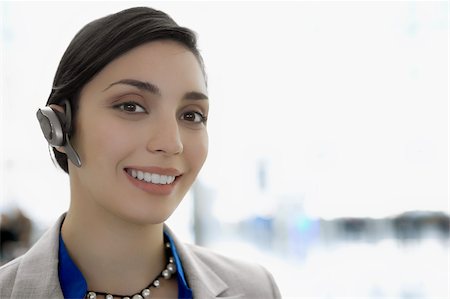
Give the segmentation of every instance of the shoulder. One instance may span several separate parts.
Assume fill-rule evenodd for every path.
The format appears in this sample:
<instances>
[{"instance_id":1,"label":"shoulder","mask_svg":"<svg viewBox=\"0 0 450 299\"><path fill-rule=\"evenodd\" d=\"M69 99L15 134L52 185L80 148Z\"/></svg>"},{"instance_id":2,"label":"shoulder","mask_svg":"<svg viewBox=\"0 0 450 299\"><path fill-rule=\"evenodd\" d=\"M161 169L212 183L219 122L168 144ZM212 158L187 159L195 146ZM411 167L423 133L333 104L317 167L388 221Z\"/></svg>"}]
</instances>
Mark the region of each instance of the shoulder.
<instances>
[{"instance_id":1,"label":"shoulder","mask_svg":"<svg viewBox=\"0 0 450 299\"><path fill-rule=\"evenodd\" d=\"M26 253L12 261L0 267L0 298L55 298L59 296L60 290L58 276L58 258L59 236L59 228L62 218L57 223L43 234L39 239Z\"/></svg>"},{"instance_id":2,"label":"shoulder","mask_svg":"<svg viewBox=\"0 0 450 299\"><path fill-rule=\"evenodd\" d=\"M206 264L214 269L218 271L228 272L232 270L236 273L236 270L242 270L246 272L254 272L258 273L265 269L264 268L255 263L223 255L212 250L207 248L191 244L186 244L186 246L192 253L194 255L201 260Z\"/></svg>"},{"instance_id":3,"label":"shoulder","mask_svg":"<svg viewBox=\"0 0 450 299\"><path fill-rule=\"evenodd\" d=\"M232 289L237 289L247 297L260 298L280 298L279 290L271 273L264 267L256 263L226 256L215 252L206 248L186 243L185 248L191 252L193 256L195 256L201 264L210 269L217 275Z\"/></svg>"}]
</instances>

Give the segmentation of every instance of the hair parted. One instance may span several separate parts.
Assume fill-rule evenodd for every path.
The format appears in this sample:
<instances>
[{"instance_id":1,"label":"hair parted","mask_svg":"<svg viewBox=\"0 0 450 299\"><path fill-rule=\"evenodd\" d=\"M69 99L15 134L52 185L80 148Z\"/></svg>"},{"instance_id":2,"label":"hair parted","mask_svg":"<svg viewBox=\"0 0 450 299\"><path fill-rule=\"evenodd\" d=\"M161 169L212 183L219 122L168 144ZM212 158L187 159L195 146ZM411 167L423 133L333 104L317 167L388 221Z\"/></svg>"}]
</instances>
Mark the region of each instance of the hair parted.
<instances>
[{"instance_id":1,"label":"hair parted","mask_svg":"<svg viewBox=\"0 0 450 299\"><path fill-rule=\"evenodd\" d=\"M56 72L51 93L46 105L59 104L65 99L70 101L72 108L72 124L76 119L80 90L98 73L107 65L119 56L136 47L145 43L157 40L172 40L180 43L192 52L198 60L206 80L203 61L197 46L197 38L195 32L187 28L179 26L171 17L164 12L147 7L133 7L104 17L93 21L84 26L75 36L64 53ZM68 174L68 163L67 156L53 148L53 152L58 165ZM72 128L69 135L74 133L76 128Z\"/></svg>"}]
</instances>

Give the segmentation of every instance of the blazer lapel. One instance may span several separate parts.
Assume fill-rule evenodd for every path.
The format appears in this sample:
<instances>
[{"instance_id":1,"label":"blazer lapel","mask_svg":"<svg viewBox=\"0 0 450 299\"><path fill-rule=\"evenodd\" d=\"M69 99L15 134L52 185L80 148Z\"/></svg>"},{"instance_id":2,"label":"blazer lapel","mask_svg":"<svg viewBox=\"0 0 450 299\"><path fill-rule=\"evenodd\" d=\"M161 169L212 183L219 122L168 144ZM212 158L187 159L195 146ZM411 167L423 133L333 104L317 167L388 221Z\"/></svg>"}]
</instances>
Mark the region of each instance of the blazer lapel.
<instances>
[{"instance_id":1,"label":"blazer lapel","mask_svg":"<svg viewBox=\"0 0 450 299\"><path fill-rule=\"evenodd\" d=\"M14 298L64 298L60 287L58 273L58 257L59 235L60 226L65 216L66 215L62 215L54 226L44 234L40 240L22 257L20 265L18 269L11 297Z\"/></svg>"},{"instance_id":2,"label":"blazer lapel","mask_svg":"<svg viewBox=\"0 0 450 299\"><path fill-rule=\"evenodd\" d=\"M186 245L179 241L169 228L165 224L164 229L172 238L175 244L178 253L182 262L183 267L189 286L192 290L195 298L225 298L232 299L245 298L242 296L233 296L229 297L225 296L221 296L229 287L212 269L195 255Z\"/></svg>"}]
</instances>

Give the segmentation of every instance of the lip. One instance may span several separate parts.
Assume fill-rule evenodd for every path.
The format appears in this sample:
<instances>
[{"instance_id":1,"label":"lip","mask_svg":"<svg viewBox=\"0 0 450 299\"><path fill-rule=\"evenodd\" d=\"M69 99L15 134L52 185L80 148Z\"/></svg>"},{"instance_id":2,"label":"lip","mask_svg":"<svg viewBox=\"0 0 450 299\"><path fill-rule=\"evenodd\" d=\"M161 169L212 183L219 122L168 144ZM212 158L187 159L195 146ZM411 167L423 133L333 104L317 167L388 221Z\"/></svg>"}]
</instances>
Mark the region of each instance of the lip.
<instances>
[{"instance_id":1,"label":"lip","mask_svg":"<svg viewBox=\"0 0 450 299\"><path fill-rule=\"evenodd\" d=\"M131 183L131 184L145 192L156 195L170 195L174 189L181 175L181 172L174 168L147 167L137 167L132 166L124 168L124 172L126 176ZM132 177L126 170L131 169L139 170L145 172L174 176L176 177L174 181L170 184L160 184L146 183L148 182L138 180Z\"/></svg>"}]
</instances>

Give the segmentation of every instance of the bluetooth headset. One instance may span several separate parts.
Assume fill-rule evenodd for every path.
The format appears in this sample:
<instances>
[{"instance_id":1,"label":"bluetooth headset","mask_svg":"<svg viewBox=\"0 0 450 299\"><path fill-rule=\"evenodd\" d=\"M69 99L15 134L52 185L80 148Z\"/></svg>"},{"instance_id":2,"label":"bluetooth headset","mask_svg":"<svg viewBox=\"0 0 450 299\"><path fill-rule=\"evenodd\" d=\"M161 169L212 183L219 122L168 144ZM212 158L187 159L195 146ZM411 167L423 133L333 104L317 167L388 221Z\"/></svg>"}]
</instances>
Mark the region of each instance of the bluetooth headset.
<instances>
[{"instance_id":1,"label":"bluetooth headset","mask_svg":"<svg viewBox=\"0 0 450 299\"><path fill-rule=\"evenodd\" d=\"M50 146L55 147L64 147L67 156L76 167L81 167L81 161L79 156L70 143L69 135L72 125L72 115L70 102L66 99L64 100L65 112L61 112L48 106L37 110L36 115L43 133Z\"/></svg>"}]
</instances>

